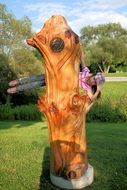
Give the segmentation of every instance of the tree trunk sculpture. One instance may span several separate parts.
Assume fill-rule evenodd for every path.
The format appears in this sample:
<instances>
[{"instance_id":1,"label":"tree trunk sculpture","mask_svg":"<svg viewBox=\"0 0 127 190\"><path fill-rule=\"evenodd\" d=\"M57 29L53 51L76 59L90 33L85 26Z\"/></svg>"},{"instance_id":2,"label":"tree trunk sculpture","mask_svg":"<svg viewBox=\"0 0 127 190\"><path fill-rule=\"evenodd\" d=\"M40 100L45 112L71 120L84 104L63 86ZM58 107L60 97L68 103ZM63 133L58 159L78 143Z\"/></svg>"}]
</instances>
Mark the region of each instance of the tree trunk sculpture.
<instances>
[{"instance_id":1,"label":"tree trunk sculpture","mask_svg":"<svg viewBox=\"0 0 127 190\"><path fill-rule=\"evenodd\" d=\"M88 168L87 154L86 135L85 124L86 110L89 103L90 105L90 100L88 96L79 94L79 65L82 59L82 48L79 39L78 35L76 35L68 25L64 17L60 16L52 16L44 25L40 32L36 34L33 38L27 40L28 44L38 49L42 55L44 59L45 63L45 73L46 91L44 97L40 97L38 102L39 110L44 113L47 119L48 123L49 136L50 140L51 148L51 174L69 181L73 180L77 180L82 177Z\"/></svg>"}]
</instances>

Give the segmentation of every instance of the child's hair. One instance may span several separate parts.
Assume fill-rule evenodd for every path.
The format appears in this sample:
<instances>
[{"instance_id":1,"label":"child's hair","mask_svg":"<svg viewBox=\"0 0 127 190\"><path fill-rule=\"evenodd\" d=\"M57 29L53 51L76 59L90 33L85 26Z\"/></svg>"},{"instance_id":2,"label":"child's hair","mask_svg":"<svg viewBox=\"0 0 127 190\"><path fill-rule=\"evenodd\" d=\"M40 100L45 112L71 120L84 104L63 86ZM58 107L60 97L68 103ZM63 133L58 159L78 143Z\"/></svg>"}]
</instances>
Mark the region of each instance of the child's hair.
<instances>
[{"instance_id":1,"label":"child's hair","mask_svg":"<svg viewBox=\"0 0 127 190\"><path fill-rule=\"evenodd\" d=\"M82 72L82 67L81 63L79 68L80 72Z\"/></svg>"},{"instance_id":2,"label":"child's hair","mask_svg":"<svg viewBox=\"0 0 127 190\"><path fill-rule=\"evenodd\" d=\"M92 87L92 93L93 91L94 95L97 90L97 85L92 85L91 89ZM101 93L100 91L97 97L98 98L100 98L101 94Z\"/></svg>"}]
</instances>

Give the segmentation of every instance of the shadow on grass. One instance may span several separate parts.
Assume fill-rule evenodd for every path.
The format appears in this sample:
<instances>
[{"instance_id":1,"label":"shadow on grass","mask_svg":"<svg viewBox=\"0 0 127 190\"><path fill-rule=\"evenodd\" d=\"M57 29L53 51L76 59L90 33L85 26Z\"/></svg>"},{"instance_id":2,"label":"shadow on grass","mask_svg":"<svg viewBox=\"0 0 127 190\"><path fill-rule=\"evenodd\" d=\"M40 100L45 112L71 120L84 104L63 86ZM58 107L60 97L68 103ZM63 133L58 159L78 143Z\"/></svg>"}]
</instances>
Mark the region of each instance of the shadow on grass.
<instances>
[{"instance_id":1,"label":"shadow on grass","mask_svg":"<svg viewBox=\"0 0 127 190\"><path fill-rule=\"evenodd\" d=\"M97 151L92 153L91 154L93 158L93 166L96 166L95 172L94 181L91 185L82 189L83 190L123 190L127 189L127 160L126 151L124 155L123 149L124 151L125 149L125 141L123 137L123 142L121 139L121 144L119 141L118 143L118 138L115 134L116 140L113 136L108 136L108 134L112 133L110 129L106 136L105 137L106 132L104 132L108 129L104 128L101 130L104 134L101 134L105 139L106 137L105 141L100 139L96 143L92 149L97 149ZM62 190L61 188L55 187L51 184L50 177L50 148L46 146L45 150L42 165L42 172L40 178L40 185L38 190ZM98 137L99 139L100 132L99 130L98 133ZM114 130L116 129L116 125L114 129L110 127L113 131ZM118 152L118 150L122 150L122 152ZM94 154L98 154L95 157ZM120 126L117 130L119 129L120 131ZM125 133L125 131L122 132ZM123 136L122 133L121 136ZM90 156L89 159L90 161Z\"/></svg>"},{"instance_id":2,"label":"shadow on grass","mask_svg":"<svg viewBox=\"0 0 127 190\"><path fill-rule=\"evenodd\" d=\"M44 155L42 163L42 170L40 178L40 182L39 189L37 190L56 190L56 189L58 190L58 188L57 188L51 184L50 177L50 147L46 147L44 151Z\"/></svg>"},{"instance_id":3,"label":"shadow on grass","mask_svg":"<svg viewBox=\"0 0 127 190\"><path fill-rule=\"evenodd\" d=\"M44 151L44 155L42 163L42 170L41 174L40 179L39 189L37 190L65 190L63 189L55 186L51 183L50 176L50 147L46 147Z\"/></svg>"},{"instance_id":4,"label":"shadow on grass","mask_svg":"<svg viewBox=\"0 0 127 190\"><path fill-rule=\"evenodd\" d=\"M31 126L38 122L39 121L0 121L0 129L3 129L6 130L4 129L17 128L30 127Z\"/></svg>"},{"instance_id":5,"label":"shadow on grass","mask_svg":"<svg viewBox=\"0 0 127 190\"><path fill-rule=\"evenodd\" d=\"M50 177L50 147L46 147L44 151L44 154L42 164L42 169L40 179L39 189L37 190L65 190L65 189L54 186L51 182ZM82 190L86 190L86 188L81 188L83 189L79 189Z\"/></svg>"}]
</instances>

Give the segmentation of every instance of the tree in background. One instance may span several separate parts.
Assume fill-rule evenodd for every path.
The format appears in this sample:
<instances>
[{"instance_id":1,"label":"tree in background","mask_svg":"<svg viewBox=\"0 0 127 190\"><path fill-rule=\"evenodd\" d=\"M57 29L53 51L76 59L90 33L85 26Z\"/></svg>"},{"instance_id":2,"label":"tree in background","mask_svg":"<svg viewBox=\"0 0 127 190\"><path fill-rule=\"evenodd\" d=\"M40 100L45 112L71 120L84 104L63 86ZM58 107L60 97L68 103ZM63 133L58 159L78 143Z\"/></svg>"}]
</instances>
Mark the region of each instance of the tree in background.
<instances>
[{"instance_id":1,"label":"tree in background","mask_svg":"<svg viewBox=\"0 0 127 190\"><path fill-rule=\"evenodd\" d=\"M40 63L39 65L39 60L34 54L30 48L26 44L25 40L31 36L33 34L31 26L31 22L29 18L27 17L22 18L21 20L18 20L12 15L13 14L8 12L5 5L0 4L0 28L2 29L0 32L0 53L6 57L8 59L8 63L10 67L14 70L15 74L24 76L27 72L28 75L32 74L36 72L36 73L40 72L41 66L41 60Z\"/></svg>"},{"instance_id":2,"label":"tree in background","mask_svg":"<svg viewBox=\"0 0 127 190\"><path fill-rule=\"evenodd\" d=\"M32 34L31 29L31 21L26 17L22 18L24 19L18 20L12 15L13 14L8 12L5 5L1 4L0 5L0 29L1 27L0 36L0 53L4 54L8 57L11 58L13 50L16 49L17 49L22 46L23 47L25 47L25 43L24 40Z\"/></svg>"},{"instance_id":3,"label":"tree in background","mask_svg":"<svg viewBox=\"0 0 127 190\"><path fill-rule=\"evenodd\" d=\"M100 72L108 73L111 65L112 63L112 54L109 52L103 51L105 50L101 47L99 47L95 45L94 45L90 47L89 48L89 49L86 54L90 53L89 54L89 57L87 59L89 64L90 68L92 71L93 72L102 71ZM87 57L87 55L85 56Z\"/></svg>"},{"instance_id":4,"label":"tree in background","mask_svg":"<svg viewBox=\"0 0 127 190\"><path fill-rule=\"evenodd\" d=\"M6 55L4 54L0 54L0 102L6 102L7 92L6 94L7 89L6 91L8 85L8 81L9 79L11 80L13 76L14 78L14 76L16 77L13 71L11 69L9 66L9 61Z\"/></svg>"},{"instance_id":5,"label":"tree in background","mask_svg":"<svg viewBox=\"0 0 127 190\"><path fill-rule=\"evenodd\" d=\"M26 44L26 39L34 35L33 34L32 27L30 19L27 17L23 17L23 18L19 20L15 18L15 17L12 13L7 10L6 5L0 4L0 56L0 99L3 100L3 94L5 98L6 96L7 98L7 93L6 93L8 81L9 81L18 77L29 76L29 75L38 74L42 71L42 61L38 58L38 54L29 47Z\"/></svg>"},{"instance_id":6,"label":"tree in background","mask_svg":"<svg viewBox=\"0 0 127 190\"><path fill-rule=\"evenodd\" d=\"M89 62L87 63L96 70L98 70L98 69L105 73L107 73L110 71L108 70L116 71L116 68L117 70L119 66L127 66L127 53L126 55L127 49L127 30L123 28L122 28L120 24L112 23L108 23L110 24L105 24L99 25L95 27L91 26L84 27L81 29L81 33L82 39L86 47L86 57L88 56L87 60L85 60Z\"/></svg>"}]
</instances>

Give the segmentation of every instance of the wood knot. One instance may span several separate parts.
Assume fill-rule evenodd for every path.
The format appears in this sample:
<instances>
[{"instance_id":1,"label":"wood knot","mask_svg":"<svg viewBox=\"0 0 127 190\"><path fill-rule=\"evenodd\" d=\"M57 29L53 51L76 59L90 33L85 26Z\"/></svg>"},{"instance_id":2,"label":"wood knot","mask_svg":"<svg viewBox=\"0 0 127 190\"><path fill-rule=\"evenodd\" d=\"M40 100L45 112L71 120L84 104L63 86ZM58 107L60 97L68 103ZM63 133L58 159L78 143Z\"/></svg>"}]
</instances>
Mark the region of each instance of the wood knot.
<instances>
[{"instance_id":1,"label":"wood knot","mask_svg":"<svg viewBox=\"0 0 127 190\"><path fill-rule=\"evenodd\" d=\"M72 35L70 30L66 30L68 31L65 31L65 37L69 39L69 37L70 39Z\"/></svg>"},{"instance_id":2,"label":"wood knot","mask_svg":"<svg viewBox=\"0 0 127 190\"><path fill-rule=\"evenodd\" d=\"M57 114L58 113L58 109L56 105L55 106L54 102L52 102L49 108L50 113Z\"/></svg>"},{"instance_id":3,"label":"wood knot","mask_svg":"<svg viewBox=\"0 0 127 190\"><path fill-rule=\"evenodd\" d=\"M80 178L83 174L85 170L84 164L82 164L78 163L78 164L71 165L65 168L65 172L64 170L65 174L64 172L65 178L67 178L69 180L76 179Z\"/></svg>"},{"instance_id":4,"label":"wood knot","mask_svg":"<svg viewBox=\"0 0 127 190\"><path fill-rule=\"evenodd\" d=\"M79 42L79 36L75 34L75 43L78 44Z\"/></svg>"},{"instance_id":5,"label":"wood knot","mask_svg":"<svg viewBox=\"0 0 127 190\"><path fill-rule=\"evenodd\" d=\"M79 42L79 36L72 31L71 30L67 30L66 32L65 30L65 37L69 39L70 37L71 39L72 34L74 36L75 44L78 44Z\"/></svg>"},{"instance_id":6,"label":"wood knot","mask_svg":"<svg viewBox=\"0 0 127 190\"><path fill-rule=\"evenodd\" d=\"M75 179L76 177L76 172L74 171L69 171L67 175L67 178L70 179Z\"/></svg>"},{"instance_id":7,"label":"wood knot","mask_svg":"<svg viewBox=\"0 0 127 190\"><path fill-rule=\"evenodd\" d=\"M79 97L77 96L79 95L75 95L72 100L72 106L76 107L80 107L82 102L81 102Z\"/></svg>"},{"instance_id":8,"label":"wood knot","mask_svg":"<svg viewBox=\"0 0 127 190\"><path fill-rule=\"evenodd\" d=\"M50 48L54 51L52 52L57 52L55 53L60 52L64 49L64 43L63 39L56 37L57 38L53 38L50 42Z\"/></svg>"}]
</instances>

